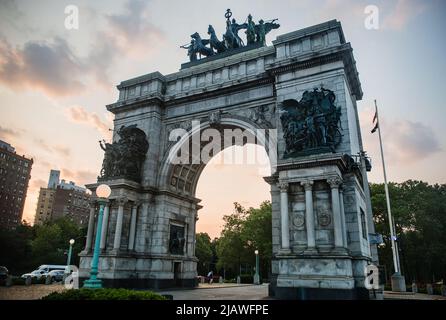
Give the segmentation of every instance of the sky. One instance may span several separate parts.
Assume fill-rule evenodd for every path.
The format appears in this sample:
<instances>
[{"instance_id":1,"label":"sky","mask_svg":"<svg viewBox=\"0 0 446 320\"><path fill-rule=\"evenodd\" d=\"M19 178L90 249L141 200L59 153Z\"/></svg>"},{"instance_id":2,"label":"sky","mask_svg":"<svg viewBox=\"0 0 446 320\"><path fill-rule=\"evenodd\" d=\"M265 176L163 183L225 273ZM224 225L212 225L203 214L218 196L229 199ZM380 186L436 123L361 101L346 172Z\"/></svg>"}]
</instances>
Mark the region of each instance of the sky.
<instances>
[{"instance_id":1,"label":"sky","mask_svg":"<svg viewBox=\"0 0 446 320\"><path fill-rule=\"evenodd\" d=\"M60 169L62 178L81 184L95 182L101 166L103 153L98 144L98 140L111 138L113 115L106 111L105 106L116 101L118 92L115 87L121 81L155 71L167 74L178 71L181 63L187 61L186 51L178 46L189 42L190 34L197 31L205 35L209 24L215 26L218 35L224 32L225 10L230 7L235 18L242 22L250 12L256 20L278 18L281 27L267 35L267 45L279 35L333 19L341 21L346 40L352 44L364 95L358 106L364 146L372 160L373 169L369 176L371 182L383 182L378 136L370 133L374 111L373 100L378 100L388 176L389 180L399 182L409 179L418 179L433 183L446 183L446 171L443 167L446 162L445 102L446 46L444 34L446 27L446 2L405 0L387 1L328 0L236 1L195 1L151 0L96 1L58 0L24 1L0 0L0 139L11 143L18 153L34 159L23 219L33 222L39 188L46 186L50 169ZM203 200L196 231L207 232L213 237L218 236L224 214L231 214L235 200L247 207L257 207L262 201L270 199L269 185L264 182L265 171L261 165L224 165L217 156L206 166L199 181L196 195ZM67 5L75 5L79 12L79 29L69 29L65 27ZM378 29L366 28L365 22L370 14L365 8L373 4L378 10Z\"/></svg>"}]
</instances>

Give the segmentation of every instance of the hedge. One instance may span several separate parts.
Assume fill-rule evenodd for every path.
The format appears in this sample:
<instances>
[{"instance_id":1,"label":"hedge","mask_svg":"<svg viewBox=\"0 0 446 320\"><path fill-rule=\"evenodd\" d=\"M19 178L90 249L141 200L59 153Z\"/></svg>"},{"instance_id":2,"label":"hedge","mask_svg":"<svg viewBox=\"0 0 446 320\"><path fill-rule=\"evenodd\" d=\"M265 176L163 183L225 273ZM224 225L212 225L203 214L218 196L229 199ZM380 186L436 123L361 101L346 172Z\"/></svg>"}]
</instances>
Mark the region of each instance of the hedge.
<instances>
[{"instance_id":1,"label":"hedge","mask_svg":"<svg viewBox=\"0 0 446 320\"><path fill-rule=\"evenodd\" d=\"M151 291L140 291L124 289L114 289L110 288L94 289L90 289L83 288L79 289L72 289L60 292L54 292L42 298L42 300L166 300L166 297L155 293Z\"/></svg>"}]
</instances>

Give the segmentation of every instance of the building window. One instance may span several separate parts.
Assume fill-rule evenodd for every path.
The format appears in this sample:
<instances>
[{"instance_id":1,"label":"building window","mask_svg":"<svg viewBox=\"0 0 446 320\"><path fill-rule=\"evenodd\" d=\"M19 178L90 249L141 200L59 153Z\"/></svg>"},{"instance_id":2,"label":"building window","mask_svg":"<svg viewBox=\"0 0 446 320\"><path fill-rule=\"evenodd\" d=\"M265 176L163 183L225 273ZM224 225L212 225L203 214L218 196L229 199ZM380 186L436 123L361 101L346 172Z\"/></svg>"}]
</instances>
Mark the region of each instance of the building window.
<instances>
[{"instance_id":1,"label":"building window","mask_svg":"<svg viewBox=\"0 0 446 320\"><path fill-rule=\"evenodd\" d=\"M362 234L363 238L366 239L367 239L367 228L366 223L365 214L362 208L360 208L361 218Z\"/></svg>"}]
</instances>

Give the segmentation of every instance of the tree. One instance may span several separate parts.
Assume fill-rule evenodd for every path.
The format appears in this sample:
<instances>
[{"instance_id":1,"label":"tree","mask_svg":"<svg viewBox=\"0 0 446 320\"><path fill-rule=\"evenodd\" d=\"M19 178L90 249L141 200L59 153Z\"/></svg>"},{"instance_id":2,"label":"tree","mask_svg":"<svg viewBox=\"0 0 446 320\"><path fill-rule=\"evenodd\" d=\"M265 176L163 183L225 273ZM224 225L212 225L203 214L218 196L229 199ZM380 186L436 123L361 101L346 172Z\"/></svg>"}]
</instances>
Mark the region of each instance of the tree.
<instances>
[{"instance_id":1,"label":"tree","mask_svg":"<svg viewBox=\"0 0 446 320\"><path fill-rule=\"evenodd\" d=\"M69 245L69 240L74 238L75 242L73 246L71 263L78 266L79 260L78 253L83 249L85 242L86 228L81 228L68 218L62 218L57 220L48 222L43 225L39 225L31 226L25 223L21 224L15 230L0 229L0 265L6 266L11 273L18 275L36 269L39 265L46 264L65 264L67 261L67 256Z\"/></svg>"},{"instance_id":2,"label":"tree","mask_svg":"<svg viewBox=\"0 0 446 320\"><path fill-rule=\"evenodd\" d=\"M0 265L7 267L10 273L15 274L19 274L27 272L33 267L32 262L32 251L31 242L35 235L34 228L28 224L25 223L20 225L14 230L3 228L0 229Z\"/></svg>"},{"instance_id":3,"label":"tree","mask_svg":"<svg viewBox=\"0 0 446 320\"><path fill-rule=\"evenodd\" d=\"M394 219L402 271L408 281L413 280L427 282L437 281L446 277L446 258L444 254L446 250L446 185L430 185L421 181L408 180L402 183L389 183L389 190L392 214ZM384 235L385 246L379 249L380 263L385 265L387 270L393 270L393 264L389 234L389 225L383 184L371 184L372 208L377 232Z\"/></svg>"},{"instance_id":4,"label":"tree","mask_svg":"<svg viewBox=\"0 0 446 320\"><path fill-rule=\"evenodd\" d=\"M36 266L43 264L65 264L67 261L67 251L69 247L69 240L74 238L75 242L73 246L72 258L71 263L78 264L79 260L78 254L84 246L84 235L85 230L81 229L77 224L69 219L64 217L44 224L40 226L35 227L36 236L32 242L33 259Z\"/></svg>"},{"instance_id":5,"label":"tree","mask_svg":"<svg viewBox=\"0 0 446 320\"><path fill-rule=\"evenodd\" d=\"M242 235L243 241L248 244L248 249L252 258L253 264L255 264L255 257L253 254L255 250L259 251L260 266L259 267L260 274L263 278L267 278L270 269L272 253L272 209L270 201L264 201L258 209L254 208L249 208L247 212L246 219L243 224Z\"/></svg>"},{"instance_id":6,"label":"tree","mask_svg":"<svg viewBox=\"0 0 446 320\"><path fill-rule=\"evenodd\" d=\"M263 277L267 277L270 266L272 253L271 212L271 204L268 200L260 204L260 208L252 208L246 209L238 203L234 203L234 213L230 215L224 216L225 225L217 244L217 253L218 259L217 268L225 268L227 276L232 276L239 275L242 271L242 265L246 265L255 266L255 256L254 251L259 249L260 261L260 270Z\"/></svg>"},{"instance_id":7,"label":"tree","mask_svg":"<svg viewBox=\"0 0 446 320\"><path fill-rule=\"evenodd\" d=\"M197 270L198 274L206 276L208 272L211 268L210 266L212 262L213 258L212 246L210 236L206 233L196 233L196 241L195 254L199 261L197 265Z\"/></svg>"}]
</instances>

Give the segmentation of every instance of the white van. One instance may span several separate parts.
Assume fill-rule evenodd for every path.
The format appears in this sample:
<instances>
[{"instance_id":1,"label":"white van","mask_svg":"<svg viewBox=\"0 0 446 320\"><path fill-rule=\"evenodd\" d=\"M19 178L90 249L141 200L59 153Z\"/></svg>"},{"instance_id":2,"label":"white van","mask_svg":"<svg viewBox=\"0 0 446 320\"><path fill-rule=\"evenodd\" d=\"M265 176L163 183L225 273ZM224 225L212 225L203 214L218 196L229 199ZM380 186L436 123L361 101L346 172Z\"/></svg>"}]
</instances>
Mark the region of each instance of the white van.
<instances>
[{"instance_id":1,"label":"white van","mask_svg":"<svg viewBox=\"0 0 446 320\"><path fill-rule=\"evenodd\" d=\"M65 270L67 266L65 265L42 265L36 270L42 270L46 272L47 273L54 270Z\"/></svg>"},{"instance_id":2,"label":"white van","mask_svg":"<svg viewBox=\"0 0 446 320\"><path fill-rule=\"evenodd\" d=\"M50 271L57 270L65 270L67 266L65 265L40 265L39 268L29 273L23 274L21 277L25 279L28 277L39 279L46 276Z\"/></svg>"}]
</instances>

